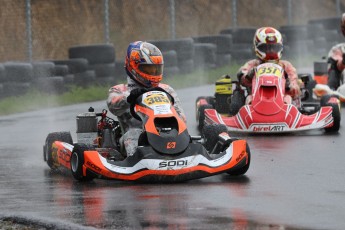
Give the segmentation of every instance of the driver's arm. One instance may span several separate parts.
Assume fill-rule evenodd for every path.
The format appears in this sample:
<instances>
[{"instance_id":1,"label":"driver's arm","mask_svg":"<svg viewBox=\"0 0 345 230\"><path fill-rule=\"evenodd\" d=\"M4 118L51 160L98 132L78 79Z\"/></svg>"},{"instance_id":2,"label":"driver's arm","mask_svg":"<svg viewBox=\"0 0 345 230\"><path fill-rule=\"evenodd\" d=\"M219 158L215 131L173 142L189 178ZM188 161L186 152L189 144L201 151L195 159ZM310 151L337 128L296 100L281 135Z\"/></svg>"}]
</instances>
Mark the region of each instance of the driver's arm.
<instances>
[{"instance_id":1,"label":"driver's arm","mask_svg":"<svg viewBox=\"0 0 345 230\"><path fill-rule=\"evenodd\" d=\"M242 66L240 68L238 71L237 78L238 76L238 80L242 86L249 87L251 87L252 83L253 73L255 66L259 65L259 61L255 59L254 59L247 62Z\"/></svg>"},{"instance_id":2,"label":"driver's arm","mask_svg":"<svg viewBox=\"0 0 345 230\"><path fill-rule=\"evenodd\" d=\"M296 69L290 62L283 60L285 61L281 61L283 65L283 67L289 79L289 86L290 90L289 90L291 95L294 99L301 95L301 92L300 87L298 81L298 77Z\"/></svg>"},{"instance_id":3,"label":"driver's arm","mask_svg":"<svg viewBox=\"0 0 345 230\"><path fill-rule=\"evenodd\" d=\"M120 116L129 111L129 105L127 102L127 98L129 94L128 89L127 91L127 86L123 84L122 84L111 87L109 90L107 102L107 105L110 112L116 116Z\"/></svg>"}]
</instances>

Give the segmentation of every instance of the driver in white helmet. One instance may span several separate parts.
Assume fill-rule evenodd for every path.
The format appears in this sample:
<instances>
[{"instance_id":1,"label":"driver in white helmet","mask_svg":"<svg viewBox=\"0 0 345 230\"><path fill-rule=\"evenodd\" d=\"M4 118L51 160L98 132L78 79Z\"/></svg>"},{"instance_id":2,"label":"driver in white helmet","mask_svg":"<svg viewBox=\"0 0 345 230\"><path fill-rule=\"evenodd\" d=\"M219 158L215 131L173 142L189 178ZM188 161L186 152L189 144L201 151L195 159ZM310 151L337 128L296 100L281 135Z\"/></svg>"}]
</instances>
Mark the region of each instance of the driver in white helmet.
<instances>
[{"instance_id":1,"label":"driver in white helmet","mask_svg":"<svg viewBox=\"0 0 345 230\"><path fill-rule=\"evenodd\" d=\"M253 40L254 46L255 51L257 58L249 61L244 64L239 70L237 76L239 81L241 85L250 89L251 89L253 74L254 76L254 68L262 63L269 62L278 64L282 66L287 76L289 84L289 90L286 92L292 97L292 101L298 108L300 105L300 99L301 93L300 86L298 80L298 76L295 68L290 62L285 60L281 60L282 53L283 49L283 41L281 33L276 29L272 27L264 27L257 29Z\"/></svg>"},{"instance_id":2,"label":"driver in white helmet","mask_svg":"<svg viewBox=\"0 0 345 230\"><path fill-rule=\"evenodd\" d=\"M121 126L123 135L120 140L121 152L126 154L128 156L133 155L137 147L139 137L142 132L142 122L133 118L130 112L130 104L126 101L130 94L133 99L134 94L140 94L140 90L158 87L161 88L171 95L174 99L174 105L175 109L181 118L186 122L186 118L179 99L174 89L170 86L166 84L160 83L163 77L163 67L164 65L162 53L157 47L150 43L141 41L132 42L128 47L125 62L125 69L127 73L127 84L122 84L116 85L110 88L107 103L110 112L117 116Z\"/></svg>"},{"instance_id":3,"label":"driver in white helmet","mask_svg":"<svg viewBox=\"0 0 345 230\"><path fill-rule=\"evenodd\" d=\"M345 43L341 43L332 47L328 55L328 61L329 65L328 70L328 81L327 85L333 90L335 90L343 83L342 74L341 74L345 68ZM340 25L343 36L345 36L345 13L343 13L341 18L341 22Z\"/></svg>"}]
</instances>

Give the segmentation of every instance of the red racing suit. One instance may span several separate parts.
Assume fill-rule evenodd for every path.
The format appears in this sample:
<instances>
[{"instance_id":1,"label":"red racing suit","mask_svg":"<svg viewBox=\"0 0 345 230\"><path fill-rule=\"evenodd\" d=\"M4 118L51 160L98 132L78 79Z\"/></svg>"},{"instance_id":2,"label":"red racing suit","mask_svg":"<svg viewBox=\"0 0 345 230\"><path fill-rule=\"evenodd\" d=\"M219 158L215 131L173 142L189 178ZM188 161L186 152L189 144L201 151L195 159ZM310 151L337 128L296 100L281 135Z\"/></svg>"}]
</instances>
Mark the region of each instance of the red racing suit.
<instances>
[{"instance_id":1,"label":"red racing suit","mask_svg":"<svg viewBox=\"0 0 345 230\"><path fill-rule=\"evenodd\" d=\"M301 95L300 84L298 80L298 77L297 72L295 68L289 61L283 60L279 60L278 64L282 66L286 73L289 80L289 87L290 89L288 93L292 98L293 100L297 100L299 99ZM264 63L260 60L258 59L254 59L247 62L241 67L240 68L238 72L238 76L243 76L238 80L240 80L240 84L245 87L251 88L252 83L251 79L246 77L246 76L250 75L253 70L254 72L254 67L258 66L258 65Z\"/></svg>"},{"instance_id":2,"label":"red racing suit","mask_svg":"<svg viewBox=\"0 0 345 230\"><path fill-rule=\"evenodd\" d=\"M341 43L332 47L328 54L328 58L331 58L336 61L336 65L339 71L342 72L345 68L345 66L343 62L343 55L345 52L345 43Z\"/></svg>"},{"instance_id":3,"label":"red racing suit","mask_svg":"<svg viewBox=\"0 0 345 230\"><path fill-rule=\"evenodd\" d=\"M342 73L345 68L345 60L343 60L345 55L345 43L341 43L332 47L328 54L328 61L329 65L328 70L328 84L331 88L335 90L340 86L342 79L341 73Z\"/></svg>"},{"instance_id":4,"label":"red racing suit","mask_svg":"<svg viewBox=\"0 0 345 230\"><path fill-rule=\"evenodd\" d=\"M110 88L108 94L107 105L110 112L115 115L120 123L123 135L120 140L121 150L122 154L125 150L127 155L128 156L134 154L136 149L138 140L140 135L142 131L142 122L134 118L130 113L130 106L127 102L127 98L130 94L131 90L142 87L135 82L131 78L127 77L127 84L122 84L116 85ZM162 88L167 92L173 97L175 102L174 105L176 111L186 123L186 117L181 105L180 99L178 98L177 94L173 88L166 84L159 83L158 87Z\"/></svg>"}]
</instances>

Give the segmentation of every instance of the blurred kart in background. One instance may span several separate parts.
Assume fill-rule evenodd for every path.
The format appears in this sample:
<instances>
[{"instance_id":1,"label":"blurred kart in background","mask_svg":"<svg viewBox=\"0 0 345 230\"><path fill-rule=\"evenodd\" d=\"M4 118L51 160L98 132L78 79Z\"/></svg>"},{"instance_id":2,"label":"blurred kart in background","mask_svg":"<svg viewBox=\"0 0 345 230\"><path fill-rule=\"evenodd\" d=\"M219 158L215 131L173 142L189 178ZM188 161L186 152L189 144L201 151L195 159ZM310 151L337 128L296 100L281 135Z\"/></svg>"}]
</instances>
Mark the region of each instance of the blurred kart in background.
<instances>
[{"instance_id":1,"label":"blurred kart in background","mask_svg":"<svg viewBox=\"0 0 345 230\"><path fill-rule=\"evenodd\" d=\"M299 74L299 80L301 81L303 97L301 99L301 107L293 105L291 96L285 94L288 79L285 78L284 71L281 66L271 63L265 63L256 67L255 74L253 78L252 89L250 93L241 87L237 81L232 81L229 76L223 76L220 80L216 82L216 89L215 96L203 96L196 99L196 118L199 130L202 134L205 125L210 124L225 124L230 132L265 133L278 133L302 131L317 129L323 129L327 132L338 132L340 125L340 104L339 97L335 95L326 95L322 96L320 101L310 101L310 91L313 86L308 85L312 80L311 75L305 74ZM245 98L244 90L248 97Z\"/></svg>"},{"instance_id":2,"label":"blurred kart in background","mask_svg":"<svg viewBox=\"0 0 345 230\"><path fill-rule=\"evenodd\" d=\"M314 62L314 76L315 84L313 88L313 98L317 100L318 99L319 99L324 95L336 95L338 96L340 101L343 103L345 102L345 90L344 77L344 73L342 73L341 85L335 90L333 90L327 85L329 76L328 75L328 63L326 62L322 62L316 61L318 62Z\"/></svg>"}]
</instances>

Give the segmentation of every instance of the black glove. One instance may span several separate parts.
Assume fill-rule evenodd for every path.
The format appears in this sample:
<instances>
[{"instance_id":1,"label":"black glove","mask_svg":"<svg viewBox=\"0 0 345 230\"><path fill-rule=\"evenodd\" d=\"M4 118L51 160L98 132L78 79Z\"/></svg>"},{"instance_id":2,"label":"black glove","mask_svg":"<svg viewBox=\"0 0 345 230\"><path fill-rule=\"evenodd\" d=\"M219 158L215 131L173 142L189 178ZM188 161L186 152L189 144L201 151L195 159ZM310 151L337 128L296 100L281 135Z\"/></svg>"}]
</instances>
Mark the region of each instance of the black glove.
<instances>
[{"instance_id":1,"label":"black glove","mask_svg":"<svg viewBox=\"0 0 345 230\"><path fill-rule=\"evenodd\" d=\"M252 68L245 76L244 74L244 79L249 82L251 82L255 74L255 68Z\"/></svg>"},{"instance_id":2,"label":"black glove","mask_svg":"<svg viewBox=\"0 0 345 230\"><path fill-rule=\"evenodd\" d=\"M155 88L150 88L149 91L160 91L166 93L169 98L169 99L173 105L174 103L174 99L172 95L162 88L160 87L153 87Z\"/></svg>"},{"instance_id":3,"label":"black glove","mask_svg":"<svg viewBox=\"0 0 345 230\"><path fill-rule=\"evenodd\" d=\"M147 90L149 89L143 88L137 88L133 89L130 93L130 94L127 98L127 102L130 104L135 103L136 99L143 94L149 91Z\"/></svg>"},{"instance_id":4,"label":"black glove","mask_svg":"<svg viewBox=\"0 0 345 230\"><path fill-rule=\"evenodd\" d=\"M241 71L237 73L237 78L240 83L241 81L241 80L244 75L245 74Z\"/></svg>"}]
</instances>

